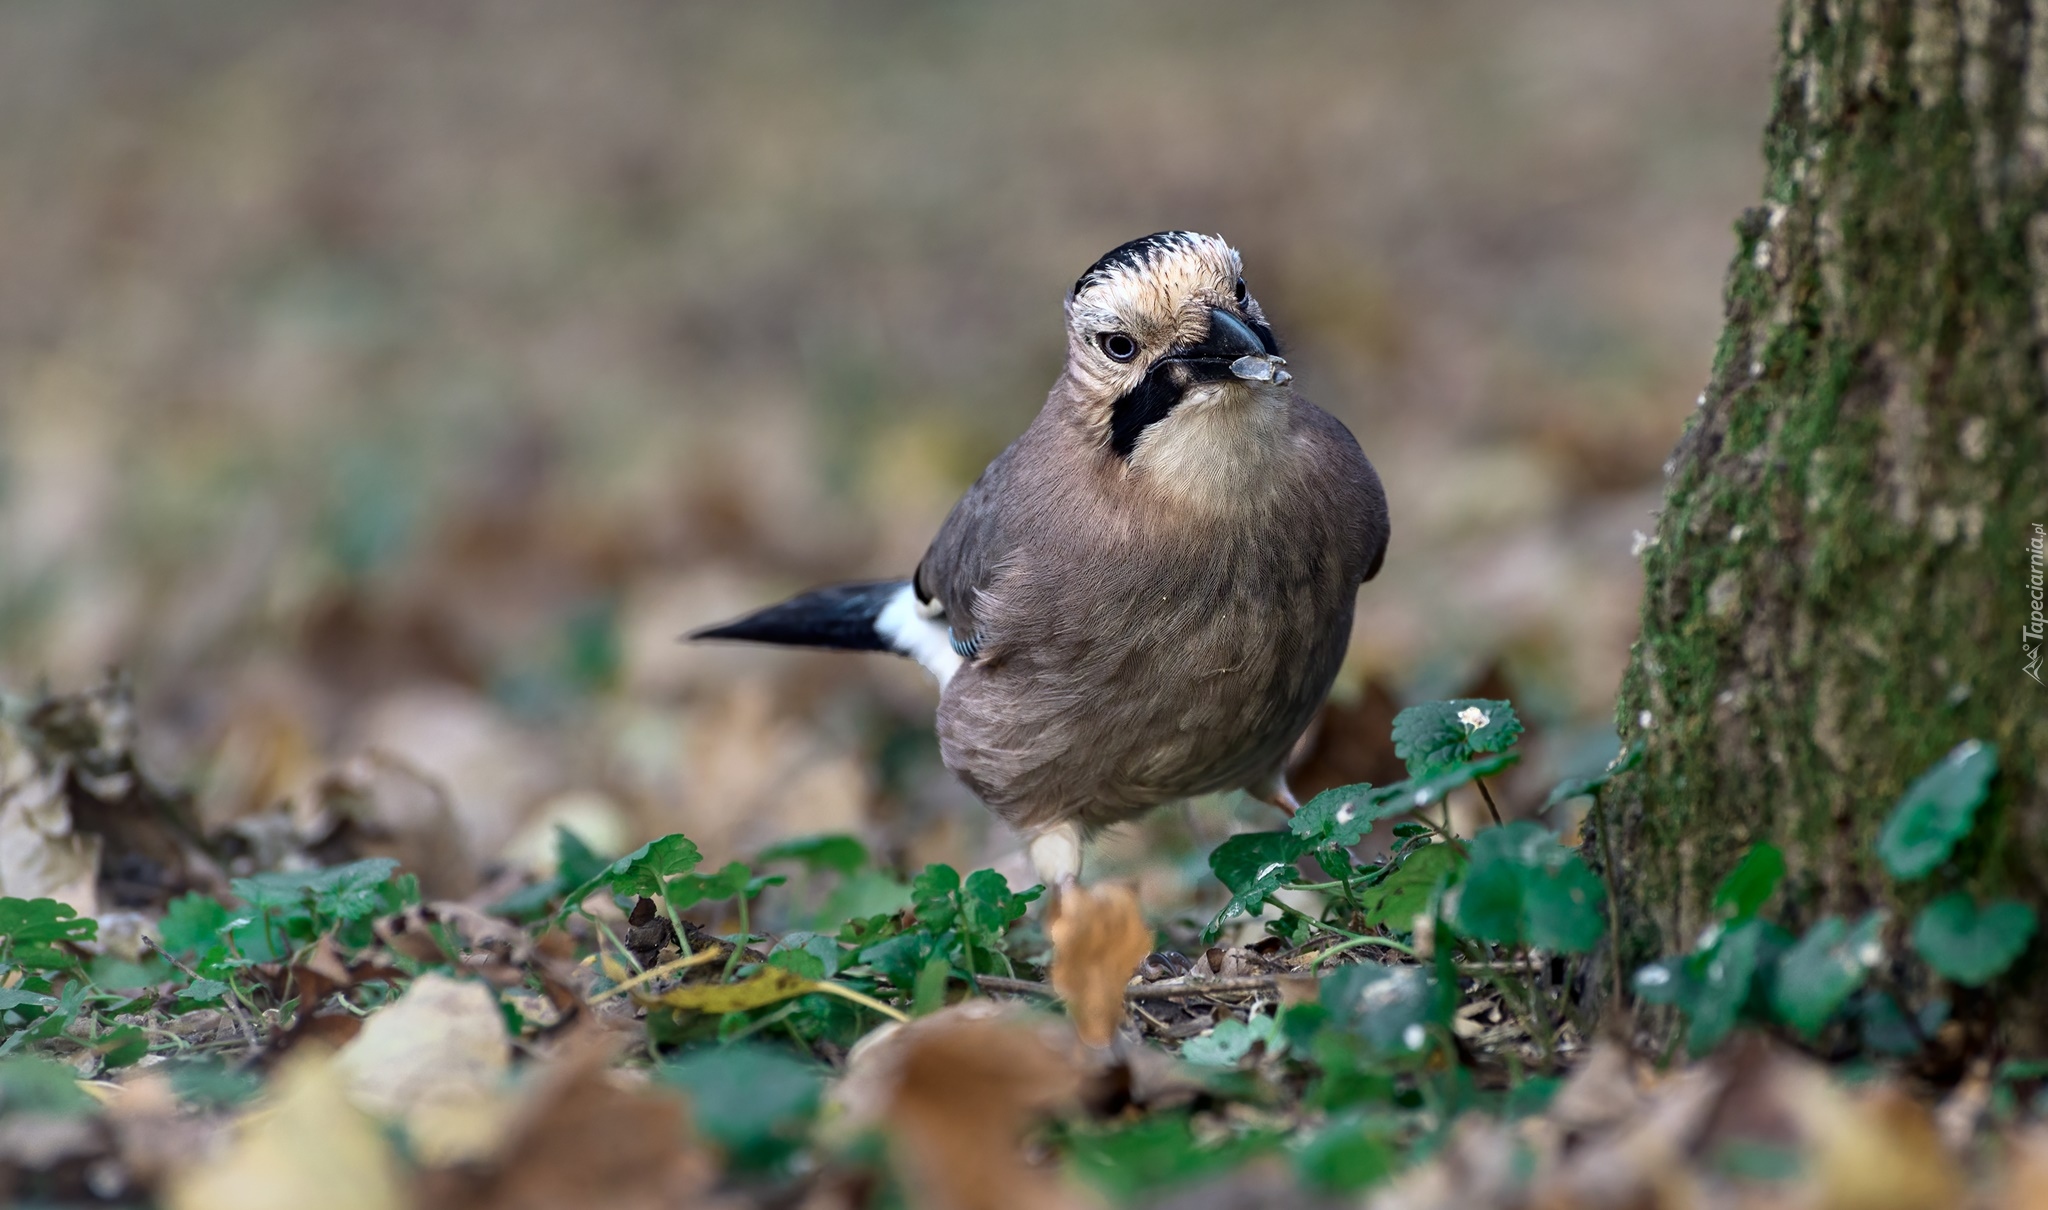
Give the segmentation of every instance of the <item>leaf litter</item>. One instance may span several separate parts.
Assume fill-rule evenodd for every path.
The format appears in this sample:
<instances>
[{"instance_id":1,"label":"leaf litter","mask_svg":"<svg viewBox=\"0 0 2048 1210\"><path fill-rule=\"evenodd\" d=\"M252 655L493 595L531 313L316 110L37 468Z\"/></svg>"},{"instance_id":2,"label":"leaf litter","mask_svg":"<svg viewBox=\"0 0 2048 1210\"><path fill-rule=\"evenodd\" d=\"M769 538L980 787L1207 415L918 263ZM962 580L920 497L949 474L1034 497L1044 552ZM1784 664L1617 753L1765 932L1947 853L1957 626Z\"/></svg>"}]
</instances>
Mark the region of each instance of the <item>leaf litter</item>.
<instances>
[{"instance_id":1,"label":"leaf litter","mask_svg":"<svg viewBox=\"0 0 2048 1210\"><path fill-rule=\"evenodd\" d=\"M706 872L698 846L673 835L613 859L562 832L555 865L509 880L481 869L436 884L474 888L467 900L428 897L413 864L446 860L447 844L417 844L401 822L438 834L448 811L376 809L363 795L436 801L398 774L325 780L327 815L386 821L380 829L339 826L288 804L278 827L201 831L134 766L117 683L0 725L12 764L0 793L90 793L146 813L100 851L141 845L156 856L63 899L0 895L0 1198L63 1205L450 1207L637 1206L1009 1208L1363 1205L1382 1208L2029 1207L2048 1204L2048 1143L2033 1108L2048 1067L1976 1061L1960 1081L1932 1082L1910 1065L1827 1068L1811 1049L1872 993L1862 983L1892 949L1881 923L1817 925L1797 980L1750 983L1793 949L1761 920L1785 863L1761 849L1729 875L1725 927L1695 956L1667 961L1675 1005L1713 1029L1687 1064L1593 1033L1575 1013L1600 925L1600 882L1541 828L1521 822L1460 839L1417 807L1503 769L1521 727L1505 700L1450 701L1401 722L1413 780L1319 797L1286 830L1240 836L1211 860L1237 915L1160 916L1119 883L1069 890L1042 906L992 871L891 871L852 836L809 837ZM1922 918L1913 937L1965 980L1995 978L2032 932L1956 893ZM1712 984L1743 936L1755 947L1740 984ZM125 942L108 901L137 905L145 927ZM1376 820L1396 835L1382 857L1358 853ZM1948 795L1958 821L1978 780Z\"/></svg>"}]
</instances>

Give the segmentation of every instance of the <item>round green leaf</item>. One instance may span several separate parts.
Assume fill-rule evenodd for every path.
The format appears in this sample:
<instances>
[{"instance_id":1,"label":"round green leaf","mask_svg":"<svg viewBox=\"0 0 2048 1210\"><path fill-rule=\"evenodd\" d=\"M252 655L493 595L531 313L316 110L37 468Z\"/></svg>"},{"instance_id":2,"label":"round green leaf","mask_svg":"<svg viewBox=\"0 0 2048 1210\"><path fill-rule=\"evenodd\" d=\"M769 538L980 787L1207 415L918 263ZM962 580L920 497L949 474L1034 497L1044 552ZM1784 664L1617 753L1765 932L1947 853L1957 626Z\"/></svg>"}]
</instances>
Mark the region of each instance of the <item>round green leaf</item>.
<instances>
[{"instance_id":1,"label":"round green leaf","mask_svg":"<svg viewBox=\"0 0 2048 1210\"><path fill-rule=\"evenodd\" d=\"M1477 756L1503 752L1515 743L1523 729L1511 705L1505 700L1460 699L1428 702L1400 711L1391 730L1396 750L1413 778L1421 779Z\"/></svg>"},{"instance_id":2,"label":"round green leaf","mask_svg":"<svg viewBox=\"0 0 2048 1210\"><path fill-rule=\"evenodd\" d=\"M1968 833L1997 768L1997 754L1994 746L1972 739L1957 746L1943 760L1909 786L1886 821L1878 840L1878 853L1889 871L1897 878L1911 880L1924 876L1948 858L1957 842Z\"/></svg>"},{"instance_id":3,"label":"round green leaf","mask_svg":"<svg viewBox=\"0 0 2048 1210\"><path fill-rule=\"evenodd\" d=\"M1724 919L1738 920L1754 916L1775 890L1787 869L1782 851L1767 842L1759 842L1748 850L1736 867L1722 882L1716 892L1713 903L1716 910Z\"/></svg>"},{"instance_id":4,"label":"round green leaf","mask_svg":"<svg viewBox=\"0 0 2048 1210\"><path fill-rule=\"evenodd\" d=\"M1982 986L2007 970L2027 948L2037 927L2037 915L2032 908L2015 900L1999 900L1980 906L1969 894L1960 892L1936 900L1920 913L1912 928L1913 948L1942 976L1965 986Z\"/></svg>"},{"instance_id":5,"label":"round green leaf","mask_svg":"<svg viewBox=\"0 0 2048 1210\"><path fill-rule=\"evenodd\" d=\"M1885 914L1875 911L1866 915L1853 930L1840 917L1826 916L1779 958L1770 994L1772 1008L1779 1019L1811 1039L1861 984L1867 972L1884 957L1880 934Z\"/></svg>"}]
</instances>

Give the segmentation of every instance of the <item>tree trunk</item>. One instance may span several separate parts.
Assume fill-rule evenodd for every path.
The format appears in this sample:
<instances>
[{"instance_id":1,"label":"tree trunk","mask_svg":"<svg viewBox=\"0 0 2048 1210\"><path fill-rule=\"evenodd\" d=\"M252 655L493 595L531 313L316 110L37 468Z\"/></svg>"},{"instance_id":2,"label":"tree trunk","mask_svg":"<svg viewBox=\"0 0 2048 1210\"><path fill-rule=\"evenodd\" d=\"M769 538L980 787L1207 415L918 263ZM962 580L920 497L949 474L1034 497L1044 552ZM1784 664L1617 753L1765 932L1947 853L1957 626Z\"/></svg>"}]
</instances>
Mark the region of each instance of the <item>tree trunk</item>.
<instances>
[{"instance_id":1,"label":"tree trunk","mask_svg":"<svg viewBox=\"0 0 2048 1210\"><path fill-rule=\"evenodd\" d=\"M1743 215L1712 378L1670 463L1664 508L1646 548L1643 621L1618 708L1623 737L1644 743L1644 762L1611 786L1604 802L1625 965L1688 949L1710 918L1713 889L1751 843L1768 839L1783 848L1790 870L1771 913L1794 927L1824 914L1891 908L1887 939L1901 955L1910 914L1939 891L1961 888L2048 903L2048 693L2029 670L2023 634L2041 600L2034 546L2048 511L2048 0L1789 0L1783 18L1775 110L1767 131L1765 204ZM1896 886L1875 857L1875 835L1904 786L1969 737L1998 745L2000 772L1972 832L1938 882ZM2048 945L2039 941L2011 975L1962 1004L2013 1044L2040 1054L2048 1040Z\"/></svg>"}]
</instances>

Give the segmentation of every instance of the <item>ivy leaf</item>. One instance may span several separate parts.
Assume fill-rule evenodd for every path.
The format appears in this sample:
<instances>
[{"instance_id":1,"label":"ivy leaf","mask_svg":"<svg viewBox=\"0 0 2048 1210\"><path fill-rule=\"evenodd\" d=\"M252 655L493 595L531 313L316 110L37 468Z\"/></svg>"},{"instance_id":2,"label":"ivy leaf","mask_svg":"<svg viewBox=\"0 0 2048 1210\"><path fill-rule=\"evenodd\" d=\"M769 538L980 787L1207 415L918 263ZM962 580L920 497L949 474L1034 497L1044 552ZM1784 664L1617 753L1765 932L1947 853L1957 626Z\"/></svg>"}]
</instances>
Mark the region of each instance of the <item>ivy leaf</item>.
<instances>
[{"instance_id":1,"label":"ivy leaf","mask_svg":"<svg viewBox=\"0 0 2048 1210\"><path fill-rule=\"evenodd\" d=\"M1501 753L1514 744L1523 731L1510 702L1484 699L1457 699L1425 703L1404 709L1397 715L1391 732L1397 753L1414 779L1421 779L1480 755Z\"/></svg>"},{"instance_id":2,"label":"ivy leaf","mask_svg":"<svg viewBox=\"0 0 2048 1210\"><path fill-rule=\"evenodd\" d=\"M1274 1016L1253 1015L1247 1023L1228 1016L1209 1032L1190 1039L1183 1045L1182 1056L1188 1062L1205 1066L1234 1067L1248 1055L1254 1045L1263 1043L1269 1056L1284 1052L1287 1043Z\"/></svg>"},{"instance_id":3,"label":"ivy leaf","mask_svg":"<svg viewBox=\"0 0 2048 1210\"><path fill-rule=\"evenodd\" d=\"M662 893L666 880L688 874L702 861L702 855L696 845L681 834L672 834L643 845L613 862L569 892L557 917L564 918L601 886L607 886L614 894L652 897Z\"/></svg>"},{"instance_id":4,"label":"ivy leaf","mask_svg":"<svg viewBox=\"0 0 2048 1210\"><path fill-rule=\"evenodd\" d=\"M1391 927L1405 932L1411 930L1416 917L1428 909L1431 898L1440 886L1457 880L1467 865L1466 858L1450 844L1433 844L1414 851L1391 873L1375 886L1367 889L1359 895L1367 927Z\"/></svg>"},{"instance_id":5,"label":"ivy leaf","mask_svg":"<svg viewBox=\"0 0 2048 1210\"><path fill-rule=\"evenodd\" d=\"M347 921L359 920L380 914L385 905L384 890L394 879L399 863L392 858L368 858L314 872L309 878L308 889L314 910L319 914Z\"/></svg>"},{"instance_id":6,"label":"ivy leaf","mask_svg":"<svg viewBox=\"0 0 2048 1210\"><path fill-rule=\"evenodd\" d=\"M1787 868L1782 852L1767 842L1759 842L1748 850L1736 867L1722 882L1715 893L1713 905L1718 914L1725 920L1741 920L1754 916L1778 886Z\"/></svg>"},{"instance_id":7,"label":"ivy leaf","mask_svg":"<svg viewBox=\"0 0 2048 1210\"><path fill-rule=\"evenodd\" d=\"M1840 917L1826 916L1779 958L1770 991L1771 1006L1777 1018L1811 1040L1859 987L1870 969L1884 958L1881 931L1886 915L1881 910L1867 913L1853 929Z\"/></svg>"},{"instance_id":8,"label":"ivy leaf","mask_svg":"<svg viewBox=\"0 0 2048 1210\"><path fill-rule=\"evenodd\" d=\"M716 1112L699 1114L695 1125L723 1149L738 1169L756 1171L775 1168L792 1158L805 1140L809 1123L820 1103L825 1074L815 1065L767 1047L744 1043L699 1050L659 1070L659 1078L686 1091L697 1105L718 1107Z\"/></svg>"},{"instance_id":9,"label":"ivy leaf","mask_svg":"<svg viewBox=\"0 0 2048 1210\"><path fill-rule=\"evenodd\" d=\"M590 848L574 831L558 824L555 829L556 851L556 870L555 881L559 889L569 889L588 881L602 872L609 863Z\"/></svg>"},{"instance_id":10,"label":"ivy leaf","mask_svg":"<svg viewBox=\"0 0 2048 1210\"><path fill-rule=\"evenodd\" d=\"M1982 803L1997 769L1996 747L1973 739L1959 745L1906 789L1885 823L1877 842L1879 855L1893 876L1908 881L1925 876L1949 857L1956 843L1970 831L1978 805Z\"/></svg>"},{"instance_id":11,"label":"ivy leaf","mask_svg":"<svg viewBox=\"0 0 2048 1210\"><path fill-rule=\"evenodd\" d=\"M992 869L982 869L969 875L962 889L963 920L962 929L986 947L996 947L1010 926L1026 914L1029 904L1039 898L1040 890L1035 887L1021 893L1012 892L1003 876Z\"/></svg>"},{"instance_id":12,"label":"ivy leaf","mask_svg":"<svg viewBox=\"0 0 2048 1210\"><path fill-rule=\"evenodd\" d=\"M27 969L57 970L70 968L76 959L58 947L62 943L83 943L95 940L98 922L91 918L80 918L69 904L48 898L26 899L0 897L0 942L12 943L7 952L15 963Z\"/></svg>"},{"instance_id":13,"label":"ivy leaf","mask_svg":"<svg viewBox=\"0 0 2048 1210\"><path fill-rule=\"evenodd\" d=\"M908 991L913 990L916 976L938 949L938 941L932 934L920 931L885 939L867 946L859 955L859 962L867 965L899 988Z\"/></svg>"},{"instance_id":14,"label":"ivy leaf","mask_svg":"<svg viewBox=\"0 0 2048 1210\"><path fill-rule=\"evenodd\" d=\"M911 889L883 872L863 869L843 878L821 905L812 921L813 927L837 929L843 922L881 915L891 915L913 904Z\"/></svg>"},{"instance_id":15,"label":"ivy leaf","mask_svg":"<svg viewBox=\"0 0 2048 1210\"><path fill-rule=\"evenodd\" d=\"M1212 1180L1261 1154L1278 1150L1282 1140L1277 1133L1268 1131L1229 1135L1219 1140L1195 1134L1187 1114L1154 1114L1139 1118L1135 1123L1104 1131L1075 1131L1067 1141L1068 1161L1081 1180L1113 1204L1121 1205L1157 1199L1161 1191L1207 1179Z\"/></svg>"},{"instance_id":16,"label":"ivy leaf","mask_svg":"<svg viewBox=\"0 0 2048 1210\"><path fill-rule=\"evenodd\" d=\"M935 934L954 927L959 917L958 899L962 884L958 871L949 865L934 863L927 866L912 882L912 906L919 925Z\"/></svg>"},{"instance_id":17,"label":"ivy leaf","mask_svg":"<svg viewBox=\"0 0 2048 1210\"><path fill-rule=\"evenodd\" d=\"M181 1000L196 1004L217 1002L226 999L230 989L227 983L217 980L201 978L194 980L178 993Z\"/></svg>"},{"instance_id":18,"label":"ivy leaf","mask_svg":"<svg viewBox=\"0 0 2048 1210\"><path fill-rule=\"evenodd\" d=\"M1360 842L1376 821L1409 809L1404 803L1390 801L1399 797L1398 787L1375 790L1370 784L1362 783L1324 791L1302 806L1290 820L1288 830L1318 848L1332 846L1347 848Z\"/></svg>"},{"instance_id":19,"label":"ivy leaf","mask_svg":"<svg viewBox=\"0 0 2048 1210\"><path fill-rule=\"evenodd\" d=\"M1296 1171L1308 1185L1325 1193L1354 1194L1387 1180L1403 1167L1401 1155L1389 1141L1387 1127L1350 1117L1333 1122L1313 1135L1295 1155Z\"/></svg>"},{"instance_id":20,"label":"ivy leaf","mask_svg":"<svg viewBox=\"0 0 2048 1210\"><path fill-rule=\"evenodd\" d=\"M801 863L810 871L828 870L847 875L868 865L871 858L865 846L855 837L844 834L820 834L780 842L761 851L755 859L758 865L780 860L793 860Z\"/></svg>"},{"instance_id":21,"label":"ivy leaf","mask_svg":"<svg viewBox=\"0 0 2048 1210\"><path fill-rule=\"evenodd\" d=\"M1916 951L1942 976L1964 986L1980 987L2006 971L2026 950L2037 927L2037 915L2029 905L2013 900L1997 900L1980 906L1968 893L1957 892L1930 903L1915 920L1911 940Z\"/></svg>"},{"instance_id":22,"label":"ivy leaf","mask_svg":"<svg viewBox=\"0 0 2048 1210\"><path fill-rule=\"evenodd\" d=\"M131 1025L118 1025L95 1037L90 1044L91 1048L99 1053L105 1068L117 1068L136 1063L148 1053L148 1037L141 1028Z\"/></svg>"},{"instance_id":23,"label":"ivy leaf","mask_svg":"<svg viewBox=\"0 0 2048 1210\"><path fill-rule=\"evenodd\" d=\"M1418 809L1434 804L1454 790L1478 779L1499 773L1519 761L1520 753L1504 753L1467 761L1458 762L1440 769L1431 775L1388 787L1388 791L1405 791L1402 800L1396 804L1400 810Z\"/></svg>"},{"instance_id":24,"label":"ivy leaf","mask_svg":"<svg viewBox=\"0 0 2048 1210\"><path fill-rule=\"evenodd\" d=\"M713 902L733 898L746 889L753 873L747 865L732 861L716 873L708 875L688 874L669 880L663 888L671 908L679 913L701 902Z\"/></svg>"},{"instance_id":25,"label":"ivy leaf","mask_svg":"<svg viewBox=\"0 0 2048 1210\"><path fill-rule=\"evenodd\" d=\"M1752 918L1723 931L1711 946L1687 959L1684 977L1677 981L1681 995L1677 1002L1689 1017L1688 1049L1695 1058L1710 1052L1733 1029L1750 997L1762 955L1766 925Z\"/></svg>"},{"instance_id":26,"label":"ivy leaf","mask_svg":"<svg viewBox=\"0 0 2048 1210\"><path fill-rule=\"evenodd\" d=\"M168 905L157 929L162 947L168 952L179 955L200 953L212 947L228 925L229 915L225 907L209 897L193 892L174 900Z\"/></svg>"},{"instance_id":27,"label":"ivy leaf","mask_svg":"<svg viewBox=\"0 0 2048 1210\"><path fill-rule=\"evenodd\" d=\"M1368 962L1345 965L1322 981L1319 1003L1330 1012L1332 1020L1385 1057L1421 1055L1427 1048L1432 1027L1447 1025L1450 1004L1426 968L1411 965L1393 966Z\"/></svg>"},{"instance_id":28,"label":"ivy leaf","mask_svg":"<svg viewBox=\"0 0 2048 1210\"><path fill-rule=\"evenodd\" d=\"M771 963L781 959L807 958L804 968L815 966L816 972L808 977L827 978L837 973L845 957L845 952L833 936L811 931L796 931L784 935L775 945L769 957ZM806 969L787 963L779 963L799 973L806 973Z\"/></svg>"},{"instance_id":29,"label":"ivy leaf","mask_svg":"<svg viewBox=\"0 0 2048 1210\"><path fill-rule=\"evenodd\" d=\"M1226 920L1262 910L1269 895L1296 880L1295 862L1310 850L1309 842L1289 831L1243 833L1229 838L1210 853L1209 864L1220 881L1233 892L1231 899L1210 923L1204 934L1205 942L1213 940Z\"/></svg>"},{"instance_id":30,"label":"ivy leaf","mask_svg":"<svg viewBox=\"0 0 2048 1210\"><path fill-rule=\"evenodd\" d=\"M98 1111L99 1104L79 1087L74 1070L67 1066L41 1057L15 1056L0 1062L0 1116L18 1113L68 1117L90 1116Z\"/></svg>"},{"instance_id":31,"label":"ivy leaf","mask_svg":"<svg viewBox=\"0 0 2048 1210\"><path fill-rule=\"evenodd\" d=\"M1651 1004L1662 1005L1681 1004L1697 993L1691 983L1686 961L1683 957L1663 960L1647 964L1637 970L1631 980L1631 985L1637 997Z\"/></svg>"},{"instance_id":32,"label":"ivy leaf","mask_svg":"<svg viewBox=\"0 0 2048 1210\"><path fill-rule=\"evenodd\" d=\"M45 1010L55 1008L59 1002L54 996L18 988L10 988L0 987L0 1013L20 1008L31 1008Z\"/></svg>"},{"instance_id":33,"label":"ivy leaf","mask_svg":"<svg viewBox=\"0 0 2048 1210\"><path fill-rule=\"evenodd\" d=\"M1640 738L1623 750L1600 771L1592 775L1568 777L1555 786L1545 800L1543 809L1547 810L1570 799L1595 793L1615 777L1638 766L1647 748Z\"/></svg>"},{"instance_id":34,"label":"ivy leaf","mask_svg":"<svg viewBox=\"0 0 2048 1210\"><path fill-rule=\"evenodd\" d=\"M382 889L391 882L399 864L392 858L370 858L338 866L312 871L290 873L268 872L230 881L230 890L247 904L258 909L309 909L322 915L350 922L376 914L383 905Z\"/></svg>"},{"instance_id":35,"label":"ivy leaf","mask_svg":"<svg viewBox=\"0 0 2048 1210\"><path fill-rule=\"evenodd\" d=\"M1575 853L1565 850L1565 857L1548 878L1533 878L1525 888L1524 907L1525 930L1528 943L1536 948L1555 953L1587 953L1600 942L1604 929L1604 886Z\"/></svg>"},{"instance_id":36,"label":"ivy leaf","mask_svg":"<svg viewBox=\"0 0 2048 1210\"><path fill-rule=\"evenodd\" d=\"M1480 832L1470 844L1470 865L1463 878L1452 923L1460 933L1476 939L1506 944L1525 943L1554 952L1583 953L1598 943L1603 931L1603 888L1577 855L1559 843L1544 827L1531 821L1519 821Z\"/></svg>"},{"instance_id":37,"label":"ivy leaf","mask_svg":"<svg viewBox=\"0 0 2048 1210\"><path fill-rule=\"evenodd\" d=\"M1238 834L1229 838L1211 852L1208 864L1221 882L1235 894L1245 896L1262 887L1269 891L1294 880L1294 862L1308 851L1308 845L1299 837L1288 831L1269 831Z\"/></svg>"}]
</instances>

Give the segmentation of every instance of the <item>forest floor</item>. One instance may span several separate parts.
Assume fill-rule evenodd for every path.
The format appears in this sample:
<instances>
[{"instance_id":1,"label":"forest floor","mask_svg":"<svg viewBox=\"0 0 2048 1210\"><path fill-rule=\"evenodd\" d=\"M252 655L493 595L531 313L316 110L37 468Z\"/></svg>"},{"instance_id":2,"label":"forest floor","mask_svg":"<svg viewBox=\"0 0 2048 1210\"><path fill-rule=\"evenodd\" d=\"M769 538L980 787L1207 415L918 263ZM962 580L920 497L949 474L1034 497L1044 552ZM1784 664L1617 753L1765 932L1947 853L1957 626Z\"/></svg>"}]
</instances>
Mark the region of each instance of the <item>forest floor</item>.
<instances>
[{"instance_id":1,"label":"forest floor","mask_svg":"<svg viewBox=\"0 0 2048 1210\"><path fill-rule=\"evenodd\" d=\"M1691 953L1633 973L1613 968L1600 878L1558 832L1535 820L1462 828L1445 802L1478 793L1517 761L1524 729L1507 701L1459 698L1402 711L1391 733L1408 778L1326 791L1281 828L1237 832L1210 850L1206 910L1150 917L1128 884L1109 879L1054 897L988 870L894 869L845 833L788 840L714 870L687 836L671 835L619 856L558 828L547 860L479 867L462 897L426 895L420 878L458 852L446 790L394 759L339 768L306 795L212 833L195 823L190 795L155 782L134 760L134 709L112 681L92 692L27 701L0 725L0 845L13 869L78 875L58 896L0 899L0 1198L19 1205L502 1207L549 1205L803 1207L1333 1206L1412 1207L2036 1207L2048 1196L2048 1132L2035 1125L2046 1066L1971 1053L1963 1014L1904 1020L1885 989L1905 963L1925 962L1965 994L2017 960L2033 920L1902 935L1884 921L1826 921L1793 938L1767 920L1783 859L1759 845L1723 885L1724 925ZM1884 859L1903 870L1961 835L1989 774L1984 752L1960 752L1902 798ZM1590 993L1606 979L1635 987L1639 1018L1593 1024ZM1556 788L1598 817L1601 772Z\"/></svg>"}]
</instances>

